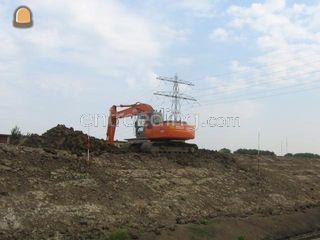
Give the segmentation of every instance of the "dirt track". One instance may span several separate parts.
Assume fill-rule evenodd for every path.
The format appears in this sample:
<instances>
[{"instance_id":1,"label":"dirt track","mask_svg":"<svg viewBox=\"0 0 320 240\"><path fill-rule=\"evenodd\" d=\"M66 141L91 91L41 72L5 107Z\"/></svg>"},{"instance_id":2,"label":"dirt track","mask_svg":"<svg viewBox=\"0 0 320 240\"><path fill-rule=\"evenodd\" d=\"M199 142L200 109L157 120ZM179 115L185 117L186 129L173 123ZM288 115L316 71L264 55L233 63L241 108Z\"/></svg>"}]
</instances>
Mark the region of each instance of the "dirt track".
<instances>
[{"instance_id":1,"label":"dirt track","mask_svg":"<svg viewBox=\"0 0 320 240\"><path fill-rule=\"evenodd\" d=\"M251 157L222 155L216 152L203 150L193 155L180 155L156 156L134 153L122 154L106 153L95 157L90 167L86 166L83 158L66 151L49 149L9 146L0 146L0 170L1 174L0 191L0 239L28 239L35 238L76 239L82 237L100 238L120 227L125 227L132 237L138 237L148 232L158 234L167 229L174 230L178 224L199 223L206 219L210 219L221 216L246 216L257 214L264 216L275 215L312 208L319 206L320 192L319 180L320 160L262 158L262 178L259 185L253 165L257 159Z\"/></svg>"}]
</instances>

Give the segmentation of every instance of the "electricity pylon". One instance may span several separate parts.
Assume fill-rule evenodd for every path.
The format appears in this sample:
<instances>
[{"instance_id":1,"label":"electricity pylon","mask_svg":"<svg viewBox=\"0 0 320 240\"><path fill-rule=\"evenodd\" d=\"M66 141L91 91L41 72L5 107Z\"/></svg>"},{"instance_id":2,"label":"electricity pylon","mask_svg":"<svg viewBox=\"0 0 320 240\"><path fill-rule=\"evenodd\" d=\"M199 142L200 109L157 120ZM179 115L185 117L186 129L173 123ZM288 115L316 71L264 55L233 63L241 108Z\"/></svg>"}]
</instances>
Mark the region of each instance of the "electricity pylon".
<instances>
[{"instance_id":1,"label":"electricity pylon","mask_svg":"<svg viewBox=\"0 0 320 240\"><path fill-rule=\"evenodd\" d=\"M171 110L173 117L174 121L178 121L178 119L180 115L181 106L180 101L181 99L184 100L196 101L196 99L191 96L186 95L179 92L179 85L181 84L190 86L194 86L194 84L190 82L186 81L180 80L176 74L174 78L164 77L158 76L157 79L163 81L172 82L173 84L172 92L160 91L154 92L154 95L156 95L168 97L172 98L172 103Z\"/></svg>"}]
</instances>

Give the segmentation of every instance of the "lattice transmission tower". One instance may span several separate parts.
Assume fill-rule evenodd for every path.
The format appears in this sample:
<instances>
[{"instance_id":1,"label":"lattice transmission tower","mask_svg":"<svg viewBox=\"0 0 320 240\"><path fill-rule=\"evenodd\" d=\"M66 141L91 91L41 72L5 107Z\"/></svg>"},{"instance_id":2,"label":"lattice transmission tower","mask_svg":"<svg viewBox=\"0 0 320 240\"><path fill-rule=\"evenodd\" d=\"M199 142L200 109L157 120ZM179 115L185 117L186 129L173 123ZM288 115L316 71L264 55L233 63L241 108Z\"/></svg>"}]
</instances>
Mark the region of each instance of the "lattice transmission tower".
<instances>
[{"instance_id":1,"label":"lattice transmission tower","mask_svg":"<svg viewBox=\"0 0 320 240\"><path fill-rule=\"evenodd\" d=\"M173 83L172 91L171 92L165 91L158 91L154 92L154 95L164 96L167 97L172 98L172 101L171 110L174 121L178 121L179 118L181 113L181 105L180 100L185 100L196 101L196 99L191 96L189 96L185 94L179 92L179 86L180 84L184 85L193 86L195 85L191 82L180 80L176 74L173 78L167 77L158 76L157 79L163 81L165 81Z\"/></svg>"}]
</instances>

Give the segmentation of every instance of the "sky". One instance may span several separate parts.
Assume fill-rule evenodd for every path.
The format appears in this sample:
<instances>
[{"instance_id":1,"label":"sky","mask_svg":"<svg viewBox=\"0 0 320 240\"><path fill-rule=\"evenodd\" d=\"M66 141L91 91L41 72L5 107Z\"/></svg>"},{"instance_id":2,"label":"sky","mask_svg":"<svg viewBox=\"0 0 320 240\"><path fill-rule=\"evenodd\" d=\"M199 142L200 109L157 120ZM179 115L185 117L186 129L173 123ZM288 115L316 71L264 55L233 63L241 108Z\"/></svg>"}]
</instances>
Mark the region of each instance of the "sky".
<instances>
[{"instance_id":1,"label":"sky","mask_svg":"<svg viewBox=\"0 0 320 240\"><path fill-rule=\"evenodd\" d=\"M261 148L281 154L288 152L320 152L319 102L320 98L320 1L269 0L261 1L201 0L117 0L50 0L10 1L0 0L0 133L9 133L12 127L19 126L23 133L42 133L60 123L84 131L88 130L80 120L84 115L104 116L111 105L146 102L158 109L170 107L170 99L153 95L154 91L164 90L171 91L171 84L156 80L157 76L173 77L176 73L180 79L193 82L195 87L180 86L181 92L195 97L198 102L182 101L182 114L198 120L195 143L202 147L213 149L227 148L234 150L241 148L257 148L259 132ZM21 5L26 5L32 10L34 25L31 29L17 29L12 26L14 10ZM133 128L123 124L117 130L116 139L133 138ZM105 138L106 127L102 123L90 128L90 134L100 138ZM211 120L233 118L240 119L236 126L217 124Z\"/></svg>"}]
</instances>

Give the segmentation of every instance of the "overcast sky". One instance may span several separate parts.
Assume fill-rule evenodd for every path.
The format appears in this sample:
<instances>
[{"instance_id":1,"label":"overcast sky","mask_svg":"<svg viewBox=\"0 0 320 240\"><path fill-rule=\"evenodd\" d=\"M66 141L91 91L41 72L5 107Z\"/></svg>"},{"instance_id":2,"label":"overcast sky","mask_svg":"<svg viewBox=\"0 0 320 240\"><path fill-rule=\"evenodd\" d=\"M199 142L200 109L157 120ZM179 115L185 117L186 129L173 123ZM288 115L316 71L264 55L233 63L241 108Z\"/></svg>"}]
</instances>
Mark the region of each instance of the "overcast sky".
<instances>
[{"instance_id":1,"label":"overcast sky","mask_svg":"<svg viewBox=\"0 0 320 240\"><path fill-rule=\"evenodd\" d=\"M155 90L170 90L170 84L158 82L155 77L159 75L171 77L176 73L182 79L194 82L195 88L182 87L182 91L197 98L199 103L182 102L183 114L197 114L200 123L195 141L199 146L214 149L225 147L234 150L240 148L257 148L257 134L260 130L262 148L281 153L281 141L284 154L286 138L288 138L288 152L320 152L319 102L320 98L320 1L310 1L269 0L263 1L199 0L142 0L138 1L88 0L52 0L8 1L0 0L0 133L8 133L14 125L18 125L24 133L33 132L40 134L61 122L76 129L86 130L80 123L80 117L84 114L105 114L110 105L134 103L138 101L150 103L156 108L170 106L169 99L153 96ZM33 11L34 27L30 29L15 29L12 24L14 10L21 5L26 5ZM213 117L240 117L240 127L217 127L205 125ZM133 136L132 128L121 126L115 138L122 139ZM101 125L91 130L92 135L105 139L105 128Z\"/></svg>"}]
</instances>

